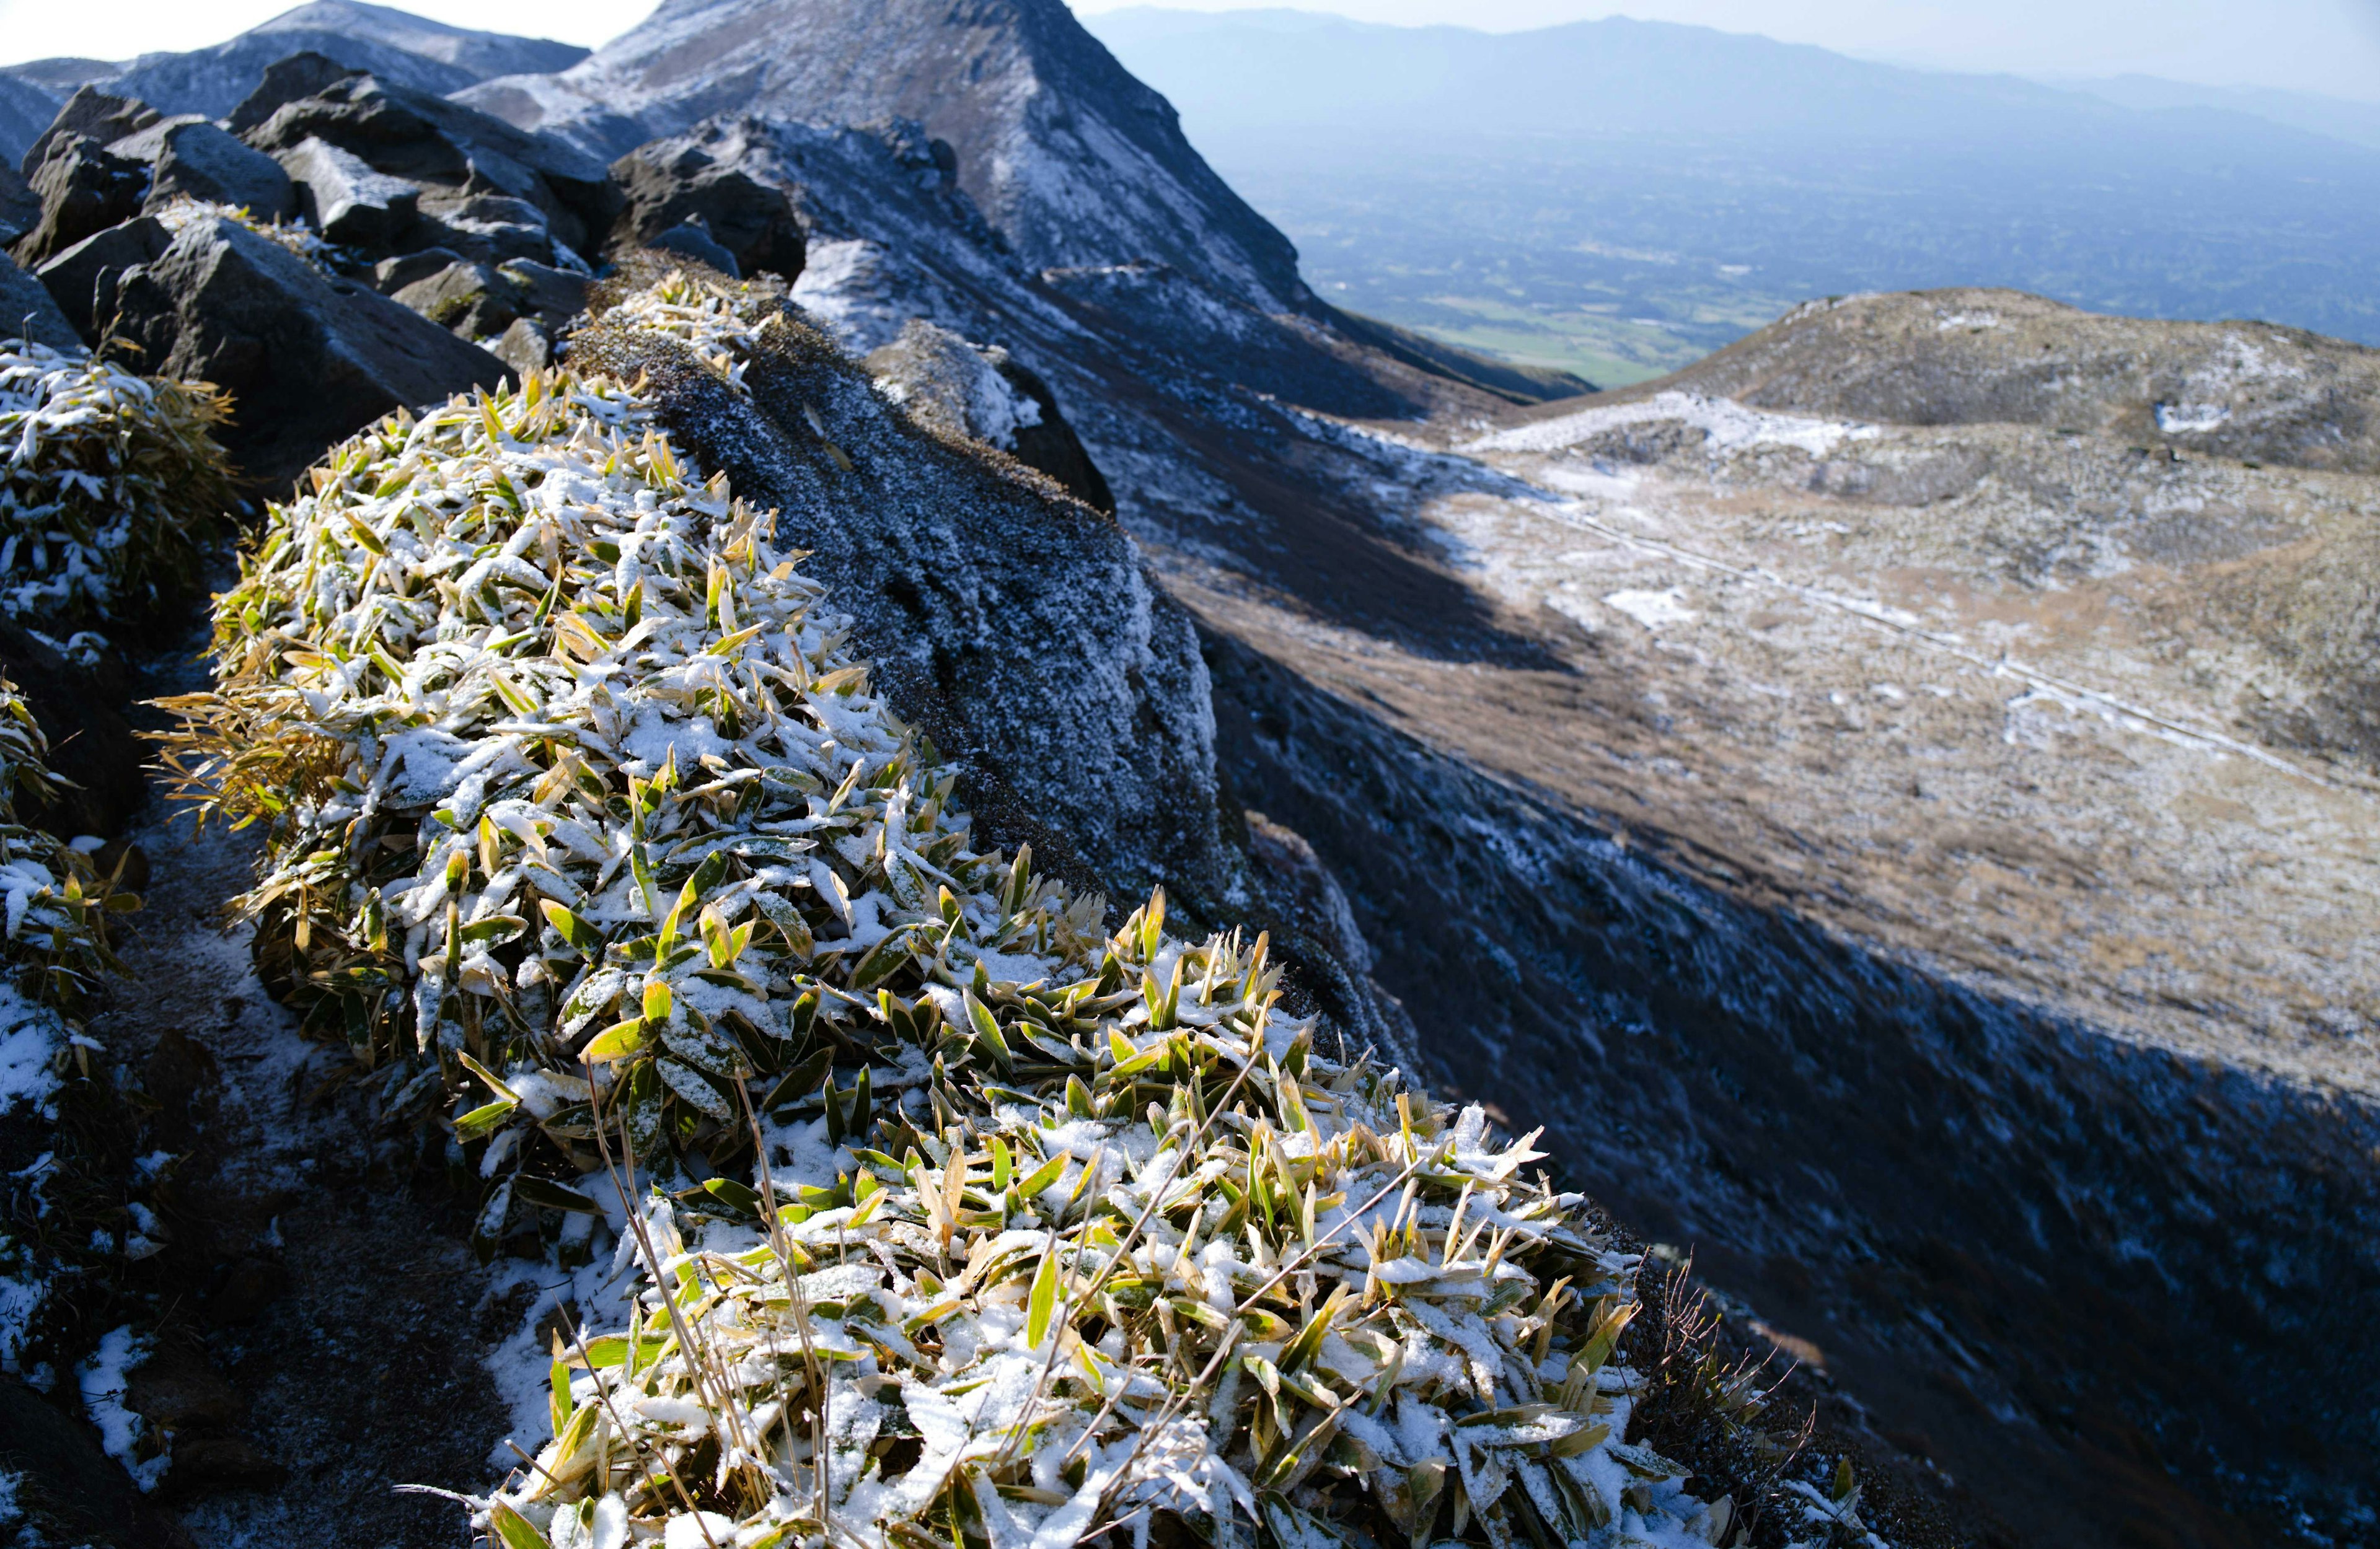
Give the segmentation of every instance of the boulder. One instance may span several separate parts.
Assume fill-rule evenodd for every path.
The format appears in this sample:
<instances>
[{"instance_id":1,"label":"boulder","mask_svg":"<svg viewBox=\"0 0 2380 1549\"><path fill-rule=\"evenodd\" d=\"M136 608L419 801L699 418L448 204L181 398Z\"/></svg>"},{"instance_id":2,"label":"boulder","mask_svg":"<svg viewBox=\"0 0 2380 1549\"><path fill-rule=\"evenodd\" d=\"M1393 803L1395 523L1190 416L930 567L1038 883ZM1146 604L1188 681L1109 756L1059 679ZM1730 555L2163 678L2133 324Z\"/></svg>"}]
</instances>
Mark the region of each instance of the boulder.
<instances>
[{"instance_id":1,"label":"boulder","mask_svg":"<svg viewBox=\"0 0 2380 1549\"><path fill-rule=\"evenodd\" d=\"M515 321L491 348L492 353L516 373L525 375L529 371L546 369L553 363L554 350L552 331L534 318L524 317Z\"/></svg>"},{"instance_id":2,"label":"boulder","mask_svg":"<svg viewBox=\"0 0 2380 1549\"><path fill-rule=\"evenodd\" d=\"M534 262L519 261L497 267L457 258L426 272L409 267L411 257L384 261L379 272L388 277L406 276L397 286L382 288L396 301L463 337L480 341L506 333L516 319L537 318L550 339L552 330L582 309L589 282L586 278Z\"/></svg>"},{"instance_id":3,"label":"boulder","mask_svg":"<svg viewBox=\"0 0 2380 1549\"><path fill-rule=\"evenodd\" d=\"M287 484L328 446L395 407L426 405L502 379L504 368L495 357L359 284L328 279L298 257L226 217L212 217L185 225L163 256L124 276L116 287L117 327L151 371L212 381L232 393L235 418L222 438L245 476L267 487Z\"/></svg>"},{"instance_id":4,"label":"boulder","mask_svg":"<svg viewBox=\"0 0 2380 1549\"><path fill-rule=\"evenodd\" d=\"M1112 514L1112 494L1071 427L1065 422L1047 384L998 346L978 347L950 330L922 320L911 320L894 343L866 357L865 364L883 392L921 425L942 434L966 438L994 447L1050 478L1085 502Z\"/></svg>"},{"instance_id":5,"label":"boulder","mask_svg":"<svg viewBox=\"0 0 2380 1549\"><path fill-rule=\"evenodd\" d=\"M0 163L0 248L9 248L38 223L41 213L41 199L13 166Z\"/></svg>"},{"instance_id":6,"label":"boulder","mask_svg":"<svg viewBox=\"0 0 2380 1549\"><path fill-rule=\"evenodd\" d=\"M24 339L63 349L79 347L82 344L76 328L39 280L0 253L0 340Z\"/></svg>"},{"instance_id":7,"label":"boulder","mask_svg":"<svg viewBox=\"0 0 2380 1549\"><path fill-rule=\"evenodd\" d=\"M348 77L363 73L317 52L305 51L284 57L267 67L255 89L235 107L224 125L234 135L247 139L285 104L314 94Z\"/></svg>"},{"instance_id":8,"label":"boulder","mask_svg":"<svg viewBox=\"0 0 2380 1549\"><path fill-rule=\"evenodd\" d=\"M653 249L674 254L698 261L731 278L742 278L741 268L734 254L718 242L699 224L690 221L671 227L658 234L646 245Z\"/></svg>"},{"instance_id":9,"label":"boulder","mask_svg":"<svg viewBox=\"0 0 2380 1549\"><path fill-rule=\"evenodd\" d=\"M556 255L546 214L535 204L523 199L499 194L473 194L455 200L425 200L425 232L416 234L416 241L424 237L478 261L495 265L517 260L551 262Z\"/></svg>"},{"instance_id":10,"label":"boulder","mask_svg":"<svg viewBox=\"0 0 2380 1549\"><path fill-rule=\"evenodd\" d=\"M354 152L324 139L309 137L279 154L278 163L296 188L298 209L328 240L372 248L385 248L416 223L420 189L414 184L376 170Z\"/></svg>"},{"instance_id":11,"label":"boulder","mask_svg":"<svg viewBox=\"0 0 2380 1549\"><path fill-rule=\"evenodd\" d=\"M147 104L135 99L111 95L87 84L77 89L52 121L28 150L18 165L29 178L46 158L57 139L81 136L94 139L103 145L121 139L157 122L163 116Z\"/></svg>"},{"instance_id":12,"label":"boulder","mask_svg":"<svg viewBox=\"0 0 2380 1549\"><path fill-rule=\"evenodd\" d=\"M613 162L611 172L628 201L612 233L612 246L664 246L657 238L687 222L698 223L708 237L731 253L742 273L776 273L790 282L800 274L806 259L806 236L786 192L720 160L704 146L673 139L656 141Z\"/></svg>"},{"instance_id":13,"label":"boulder","mask_svg":"<svg viewBox=\"0 0 2380 1549\"><path fill-rule=\"evenodd\" d=\"M382 260L374 267L374 284L382 294L392 296L399 290L440 272L451 265L465 261L463 254L444 248L431 247Z\"/></svg>"},{"instance_id":14,"label":"boulder","mask_svg":"<svg viewBox=\"0 0 2380 1549\"><path fill-rule=\"evenodd\" d=\"M148 188L151 175L146 164L112 154L94 137L78 136L52 139L49 156L33 170L29 184L42 200L42 214L32 230L18 241L13 251L20 262L37 264L90 236L138 215Z\"/></svg>"},{"instance_id":15,"label":"boulder","mask_svg":"<svg viewBox=\"0 0 2380 1549\"><path fill-rule=\"evenodd\" d=\"M36 275L81 340L95 345L103 327L114 314L116 281L125 273L163 255L173 240L171 233L154 217L143 216L101 231L42 264Z\"/></svg>"},{"instance_id":16,"label":"boulder","mask_svg":"<svg viewBox=\"0 0 2380 1549\"><path fill-rule=\"evenodd\" d=\"M107 148L115 155L153 165L163 152L165 139L175 128L208 122L201 115L181 114L157 119L133 133L110 141Z\"/></svg>"},{"instance_id":17,"label":"boulder","mask_svg":"<svg viewBox=\"0 0 2380 1549\"><path fill-rule=\"evenodd\" d=\"M515 284L483 263L457 261L431 276L415 282L393 293L392 299L461 337L476 340L501 334L522 312Z\"/></svg>"},{"instance_id":18,"label":"boulder","mask_svg":"<svg viewBox=\"0 0 2380 1549\"><path fill-rule=\"evenodd\" d=\"M558 326L584 309L590 284L589 277L535 261L522 260L503 264L500 272L520 288L525 304L523 310Z\"/></svg>"},{"instance_id":19,"label":"boulder","mask_svg":"<svg viewBox=\"0 0 2380 1549\"><path fill-rule=\"evenodd\" d=\"M623 200L603 164L573 147L523 132L498 119L431 94L395 86L370 75L346 73L273 104L259 120L265 98L322 78L326 68L292 62L273 91L261 88L234 119L234 128L251 145L276 155L313 138L339 146L379 171L440 192L424 203L441 209L447 195L457 200L485 194L524 200L540 210L554 239L577 251L611 229Z\"/></svg>"},{"instance_id":20,"label":"boulder","mask_svg":"<svg viewBox=\"0 0 2380 1549\"><path fill-rule=\"evenodd\" d=\"M181 124L166 130L155 163L148 207L153 209L177 196L242 207L262 221L281 220L297 212L295 188L287 173L273 158L256 151L211 123Z\"/></svg>"}]
</instances>

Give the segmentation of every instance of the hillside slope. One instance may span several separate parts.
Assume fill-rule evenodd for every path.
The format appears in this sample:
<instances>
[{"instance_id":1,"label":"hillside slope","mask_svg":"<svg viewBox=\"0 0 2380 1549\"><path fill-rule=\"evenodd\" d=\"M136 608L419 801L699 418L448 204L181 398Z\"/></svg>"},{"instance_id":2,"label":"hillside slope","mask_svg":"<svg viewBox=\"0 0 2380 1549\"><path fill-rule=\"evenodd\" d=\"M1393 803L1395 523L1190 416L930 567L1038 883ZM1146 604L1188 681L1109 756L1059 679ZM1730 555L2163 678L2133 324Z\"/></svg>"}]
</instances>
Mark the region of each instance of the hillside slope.
<instances>
[{"instance_id":1,"label":"hillside slope","mask_svg":"<svg viewBox=\"0 0 2380 1549\"><path fill-rule=\"evenodd\" d=\"M668 0L650 18L556 79L492 81L461 95L473 105L616 154L654 135L676 132L714 113L734 112L837 126L914 118L956 151L953 173L1026 264L1034 269L1154 260L1274 312L1312 307L1291 245L1242 201L1189 147L1167 102L1126 72L1059 0L997 0L957 10L931 0L899 0L861 7L833 0Z\"/></svg>"}]
</instances>

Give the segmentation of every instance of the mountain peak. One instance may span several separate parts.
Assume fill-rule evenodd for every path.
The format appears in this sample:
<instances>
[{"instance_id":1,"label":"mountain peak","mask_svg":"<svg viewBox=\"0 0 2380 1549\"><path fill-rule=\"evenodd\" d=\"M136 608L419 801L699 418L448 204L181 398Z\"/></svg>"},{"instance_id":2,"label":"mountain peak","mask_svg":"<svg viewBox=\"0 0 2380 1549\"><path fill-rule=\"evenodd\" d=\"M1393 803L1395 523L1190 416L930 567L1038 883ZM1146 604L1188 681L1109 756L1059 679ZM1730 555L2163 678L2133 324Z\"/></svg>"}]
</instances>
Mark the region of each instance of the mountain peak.
<instances>
[{"instance_id":1,"label":"mountain peak","mask_svg":"<svg viewBox=\"0 0 2380 1549\"><path fill-rule=\"evenodd\" d=\"M732 111L824 125L915 119L956 151L958 180L1021 258L1036 270L1155 260L1271 312L1312 309L1291 243L1227 187L1189 144L1166 100L1134 78L1059 0L668 0L644 23L562 76L492 81L461 96L472 104L616 155L650 135L678 132L714 114Z\"/></svg>"}]
</instances>

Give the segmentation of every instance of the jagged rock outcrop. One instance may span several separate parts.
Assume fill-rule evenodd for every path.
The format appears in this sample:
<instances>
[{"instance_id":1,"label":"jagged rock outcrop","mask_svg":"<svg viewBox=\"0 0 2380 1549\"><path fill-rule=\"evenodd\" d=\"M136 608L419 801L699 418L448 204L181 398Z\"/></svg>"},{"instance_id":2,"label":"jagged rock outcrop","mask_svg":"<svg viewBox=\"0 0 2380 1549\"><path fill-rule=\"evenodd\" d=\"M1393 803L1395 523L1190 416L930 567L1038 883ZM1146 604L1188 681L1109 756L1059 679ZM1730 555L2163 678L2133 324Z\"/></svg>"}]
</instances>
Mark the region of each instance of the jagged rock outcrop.
<instances>
[{"instance_id":1,"label":"jagged rock outcrop","mask_svg":"<svg viewBox=\"0 0 2380 1549\"><path fill-rule=\"evenodd\" d=\"M370 233L356 238L377 247L443 247L483 261L528 257L552 262L557 244L575 252L587 251L609 230L624 201L601 162L566 145L526 134L484 114L363 74L349 74L319 85L327 69L320 61L289 60L242 104L237 120L253 125L241 132L249 145L278 156L301 186L364 187L364 169L391 183L371 182L358 207L375 209Z\"/></svg>"},{"instance_id":2,"label":"jagged rock outcrop","mask_svg":"<svg viewBox=\"0 0 2380 1549\"><path fill-rule=\"evenodd\" d=\"M150 175L145 164L113 154L96 138L78 135L49 139L44 159L30 172L30 186L42 200L42 215L31 230L16 243L13 252L19 262L34 266L82 240L138 214L148 191Z\"/></svg>"},{"instance_id":3,"label":"jagged rock outcrop","mask_svg":"<svg viewBox=\"0 0 2380 1549\"><path fill-rule=\"evenodd\" d=\"M2172 321L2106 316L2015 291L1965 288L1833 298L1803 306L1764 330L1674 375L1614 396L1631 402L1658 391L1689 391L1767 408L1912 425L2020 424L2095 434L2256 462L2359 472L2380 472L2380 351L2295 329L2252 321Z\"/></svg>"},{"instance_id":4,"label":"jagged rock outcrop","mask_svg":"<svg viewBox=\"0 0 2380 1549\"><path fill-rule=\"evenodd\" d=\"M213 381L234 394L237 419L223 439L245 477L268 488L285 483L331 442L395 408L436 403L453 393L500 381L504 369L493 357L358 284L326 278L290 252L226 218L211 216L187 224L162 255L124 273L115 284L114 306L121 333L143 351L140 358L154 371Z\"/></svg>"},{"instance_id":5,"label":"jagged rock outcrop","mask_svg":"<svg viewBox=\"0 0 2380 1549\"><path fill-rule=\"evenodd\" d=\"M722 164L698 140L656 140L612 163L611 175L627 200L611 236L612 248L651 244L674 229L692 222L733 260L736 272L745 274L770 273L790 282L799 277L806 255L806 237L784 190L759 181L739 167Z\"/></svg>"},{"instance_id":6,"label":"jagged rock outcrop","mask_svg":"<svg viewBox=\"0 0 2380 1549\"><path fill-rule=\"evenodd\" d=\"M813 124L864 125L907 117L952 148L953 175L1028 269L1154 260L1172 265L1208 287L1274 311L1315 309L1290 243L1223 183L1187 143L1170 104L1126 72L1058 0L991 0L957 8L930 0L669 0L650 19L561 76L499 79L458 93L459 99L515 122L620 155L652 136L677 133L717 113L746 113Z\"/></svg>"},{"instance_id":7,"label":"jagged rock outcrop","mask_svg":"<svg viewBox=\"0 0 2380 1549\"><path fill-rule=\"evenodd\" d=\"M19 159L19 167L30 178L46 158L54 142L63 138L88 137L106 146L155 124L162 116L150 105L136 99L111 94L91 86L82 86L68 97Z\"/></svg>"},{"instance_id":8,"label":"jagged rock outcrop","mask_svg":"<svg viewBox=\"0 0 2380 1549\"><path fill-rule=\"evenodd\" d=\"M129 271L161 257L172 241L172 235L155 217L144 216L103 230L48 260L36 273L82 342L95 345L115 306L115 282Z\"/></svg>"},{"instance_id":9,"label":"jagged rock outcrop","mask_svg":"<svg viewBox=\"0 0 2380 1549\"><path fill-rule=\"evenodd\" d=\"M261 221L275 221L297 213L296 193L288 174L272 158L250 148L212 123L179 124L164 133L154 163L148 205L153 210L179 197L244 208Z\"/></svg>"},{"instance_id":10,"label":"jagged rock outcrop","mask_svg":"<svg viewBox=\"0 0 2380 1549\"><path fill-rule=\"evenodd\" d=\"M894 342L868 355L865 362L880 387L921 424L944 434L970 439L1007 453L1095 508L1112 515L1115 502L1107 483L1061 412L1048 384L999 346L978 348L949 330L923 320L911 320Z\"/></svg>"},{"instance_id":11,"label":"jagged rock outcrop","mask_svg":"<svg viewBox=\"0 0 2380 1549\"><path fill-rule=\"evenodd\" d=\"M1194 912L1218 917L1246 896L1240 864L1226 838L1213 768L1206 680L1188 619L1144 568L1134 544L1103 514L1018 479L991 460L929 434L890 407L857 365L790 314L755 332L737 393L677 343L598 309L572 346L572 365L651 380L650 394L675 442L708 468L725 470L742 498L777 510L780 539L812 551L807 569L833 588L892 702L963 769L971 809L1005 842L1029 839L1038 855L1123 899L1161 881Z\"/></svg>"}]
</instances>

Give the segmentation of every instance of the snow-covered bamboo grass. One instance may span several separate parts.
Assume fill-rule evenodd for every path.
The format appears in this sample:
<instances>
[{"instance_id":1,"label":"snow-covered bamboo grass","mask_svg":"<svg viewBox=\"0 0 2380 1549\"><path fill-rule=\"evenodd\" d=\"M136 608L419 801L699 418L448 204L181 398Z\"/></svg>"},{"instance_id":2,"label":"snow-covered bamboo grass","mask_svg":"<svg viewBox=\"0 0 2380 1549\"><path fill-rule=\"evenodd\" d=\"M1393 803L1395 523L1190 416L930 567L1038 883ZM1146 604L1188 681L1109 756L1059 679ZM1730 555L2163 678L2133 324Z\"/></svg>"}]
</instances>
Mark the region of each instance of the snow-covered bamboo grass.
<instances>
[{"instance_id":1,"label":"snow-covered bamboo grass","mask_svg":"<svg viewBox=\"0 0 2380 1549\"><path fill-rule=\"evenodd\" d=\"M1310 1023L1284 1013L1264 939L1169 938L1160 894L1111 934L1103 907L973 843L946 777L874 695L820 592L772 542L771 519L686 471L625 385L560 374L373 429L334 453L270 528L217 611L218 688L177 702L186 729L167 751L193 797L269 835L261 878L242 905L264 923L261 951L321 1034L350 1042L396 1112L436 1106L491 1185L480 1227L492 1240L526 1209L592 1212L591 1180L639 1198L618 1249L644 1283L627 1325L555 1337L549 1442L477 1519L507 1545L1061 1549L1110 1530L1317 1549L1366 1541L1487 1544L1719 1541L1729 1516L1685 1495L1680 1467L1623 1441L1636 1379L1612 1361L1634 1306L1633 1266L1474 1108L1455 1113L1371 1062L1326 1059ZM771 325L750 295L678 277L631 305L735 375L744 339Z\"/></svg>"},{"instance_id":2,"label":"snow-covered bamboo grass","mask_svg":"<svg viewBox=\"0 0 2380 1549\"><path fill-rule=\"evenodd\" d=\"M26 819L56 788L44 735L16 686L0 679L0 897L5 899L5 929L0 929L0 1369L41 1378L61 1354L57 1336L74 1321L61 1311L60 1298L79 1272L115 1249L121 1222L94 1218L82 1155L60 1135L62 1106L73 1083L107 1101L106 1071L92 1059L101 1047L81 1027L104 978L121 969L110 944L110 916L138 908L140 900L98 874L91 856ZM137 1219L122 1235L122 1249L136 1257L156 1246Z\"/></svg>"},{"instance_id":3,"label":"snow-covered bamboo grass","mask_svg":"<svg viewBox=\"0 0 2380 1549\"><path fill-rule=\"evenodd\" d=\"M40 628L67 633L126 617L196 583L204 541L235 499L227 463L212 432L228 415L224 395L207 384L146 377L87 352L9 339L0 343L0 612Z\"/></svg>"}]
</instances>

